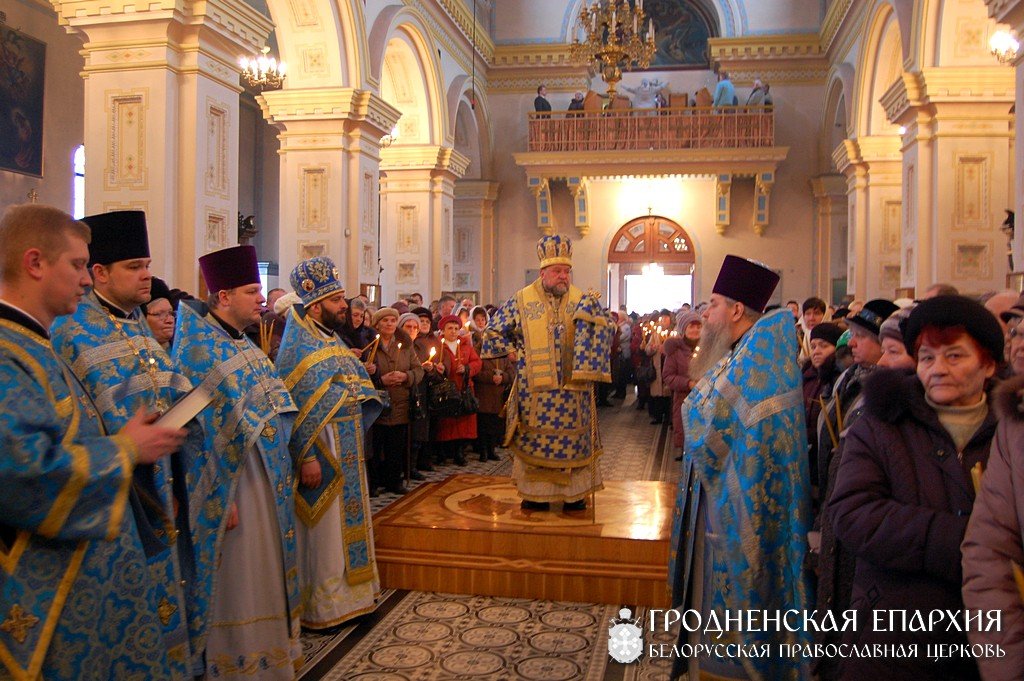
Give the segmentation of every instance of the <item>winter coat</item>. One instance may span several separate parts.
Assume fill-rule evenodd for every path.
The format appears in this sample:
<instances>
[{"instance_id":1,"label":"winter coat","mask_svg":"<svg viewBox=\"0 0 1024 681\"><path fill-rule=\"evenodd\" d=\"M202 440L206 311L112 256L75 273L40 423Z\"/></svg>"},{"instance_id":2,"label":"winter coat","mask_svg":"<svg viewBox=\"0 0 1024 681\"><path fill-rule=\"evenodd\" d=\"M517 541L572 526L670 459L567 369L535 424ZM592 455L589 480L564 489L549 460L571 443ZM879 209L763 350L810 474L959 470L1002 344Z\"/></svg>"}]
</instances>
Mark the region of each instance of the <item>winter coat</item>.
<instances>
[{"instance_id":1,"label":"winter coat","mask_svg":"<svg viewBox=\"0 0 1024 681\"><path fill-rule=\"evenodd\" d=\"M458 350L463 369L457 373L453 369L455 356L442 339L440 353L445 369L445 376L456 384L457 388L461 391L465 388L467 379L466 367L470 381L470 390L472 390L472 384L471 379L479 373L483 363L468 339L460 339ZM475 413L457 417L440 419L437 432L437 441L443 441L473 439L477 438L477 418Z\"/></svg>"},{"instance_id":2,"label":"winter coat","mask_svg":"<svg viewBox=\"0 0 1024 681\"><path fill-rule=\"evenodd\" d=\"M479 402L479 413L498 414L505 402L505 396L515 377L516 369L507 355L499 357L491 358L482 360L481 371L473 378L474 390ZM493 380L496 371L501 371L501 383L495 384Z\"/></svg>"},{"instance_id":3,"label":"winter coat","mask_svg":"<svg viewBox=\"0 0 1024 681\"><path fill-rule=\"evenodd\" d=\"M1024 376L1000 386L996 392L993 405L1000 418L981 485L962 545L964 579L962 590L965 608L1002 611L1000 630L967 632L972 644L995 644L1002 648L1004 656L979 658L978 663L985 681L1021 680L1024 676L1024 598L1014 580L1012 561L1024 567L1024 548L1022 544L1022 529L1024 522L1024 424Z\"/></svg>"},{"instance_id":4,"label":"winter coat","mask_svg":"<svg viewBox=\"0 0 1024 681\"><path fill-rule=\"evenodd\" d=\"M650 384L650 395L653 397L663 397L671 395L671 391L665 386L663 381L664 377L663 367L666 356L664 350L664 344L666 339L663 339L659 336L652 334L644 346L644 351L650 358L654 365L655 369L656 377Z\"/></svg>"},{"instance_id":5,"label":"winter coat","mask_svg":"<svg viewBox=\"0 0 1024 681\"><path fill-rule=\"evenodd\" d=\"M682 448L684 443L684 435L681 410L683 402L690 391L689 365L694 353L694 349L688 345L682 337L673 337L666 340L664 347L665 361L663 367L664 386L672 393L672 408L673 446L677 449Z\"/></svg>"},{"instance_id":6,"label":"winter coat","mask_svg":"<svg viewBox=\"0 0 1024 681\"><path fill-rule=\"evenodd\" d=\"M836 366L834 353L823 362L822 366L816 369L808 361L803 371L803 393L805 412L805 420L807 427L808 452L812 484L816 487L819 483L818 464L818 422L822 409L822 404L820 398L823 393L830 394L833 386L840 373ZM830 446L830 440L826 445Z\"/></svg>"},{"instance_id":7,"label":"winter coat","mask_svg":"<svg viewBox=\"0 0 1024 681\"><path fill-rule=\"evenodd\" d=\"M378 389L387 389L391 402L391 411L385 416L379 417L375 423L386 426L408 424L410 419L410 397L412 389L422 380L424 372L415 353L412 340L402 330L396 330L390 350L383 342L378 344L372 363L376 365L376 370L372 378ZM384 387L380 377L392 371L407 372L406 382L400 385ZM398 348L400 342L402 347Z\"/></svg>"},{"instance_id":8,"label":"winter coat","mask_svg":"<svg viewBox=\"0 0 1024 681\"><path fill-rule=\"evenodd\" d=\"M431 418L425 413L430 385L440 379L435 371L427 372L425 369L423 379L414 388L414 398L420 401L424 414L422 418L411 418L411 435L414 442L426 442L430 441ZM417 336L413 343L417 358L421 364L431 359L429 354L431 347L436 350L433 360L436 360L440 349L437 337L432 334L425 336Z\"/></svg>"},{"instance_id":9,"label":"winter coat","mask_svg":"<svg viewBox=\"0 0 1024 681\"><path fill-rule=\"evenodd\" d=\"M963 611L960 546L975 497L969 469L987 460L997 418L991 409L962 452L958 452L953 441L924 397L924 391L916 375L880 370L865 381L865 412L846 435L834 489L825 511L838 539L855 555L856 567L850 608L857 610L857 630L844 632L844 642L855 644L919 644L918 658L848 658L841 661L841 679L966 679L979 678L972 658L951 657L936 661L923 654L927 644L967 644L966 634L945 626L923 627L924 631L912 631L913 625L889 625L887 616L878 631L874 630L873 611L906 611L907 621L919 610L926 624L930 610Z\"/></svg>"}]
</instances>

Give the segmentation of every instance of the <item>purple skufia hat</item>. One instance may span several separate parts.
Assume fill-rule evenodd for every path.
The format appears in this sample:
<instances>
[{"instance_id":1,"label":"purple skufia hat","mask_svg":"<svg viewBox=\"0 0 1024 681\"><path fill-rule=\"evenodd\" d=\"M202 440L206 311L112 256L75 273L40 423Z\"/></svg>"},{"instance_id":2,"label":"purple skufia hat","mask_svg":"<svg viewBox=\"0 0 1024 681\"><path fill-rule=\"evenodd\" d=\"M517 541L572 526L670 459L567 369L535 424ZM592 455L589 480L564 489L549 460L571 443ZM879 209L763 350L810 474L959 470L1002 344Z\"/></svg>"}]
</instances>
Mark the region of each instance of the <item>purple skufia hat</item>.
<instances>
[{"instance_id":1,"label":"purple skufia hat","mask_svg":"<svg viewBox=\"0 0 1024 681\"><path fill-rule=\"evenodd\" d=\"M750 260L733 255L726 255L712 292L743 303L747 307L753 309L760 313L764 311L780 279L779 275L767 268Z\"/></svg>"},{"instance_id":2,"label":"purple skufia hat","mask_svg":"<svg viewBox=\"0 0 1024 681\"><path fill-rule=\"evenodd\" d=\"M208 291L212 294L222 290L230 290L243 286L261 283L255 247L251 245L240 245L212 252L199 258L199 263Z\"/></svg>"}]
</instances>

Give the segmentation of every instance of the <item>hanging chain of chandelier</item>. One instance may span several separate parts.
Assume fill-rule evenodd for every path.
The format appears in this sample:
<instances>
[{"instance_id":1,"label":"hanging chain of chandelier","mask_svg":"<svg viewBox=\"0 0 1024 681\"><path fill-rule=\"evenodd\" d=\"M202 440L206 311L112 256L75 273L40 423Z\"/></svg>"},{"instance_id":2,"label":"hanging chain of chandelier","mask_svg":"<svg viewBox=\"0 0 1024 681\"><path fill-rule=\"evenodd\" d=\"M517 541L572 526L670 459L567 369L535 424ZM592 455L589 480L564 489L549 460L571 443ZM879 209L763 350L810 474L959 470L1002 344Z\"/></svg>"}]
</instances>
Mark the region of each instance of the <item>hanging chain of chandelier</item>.
<instances>
[{"instance_id":1,"label":"hanging chain of chandelier","mask_svg":"<svg viewBox=\"0 0 1024 681\"><path fill-rule=\"evenodd\" d=\"M286 66L283 61L279 62L274 57L269 55L270 50L269 46L264 46L259 56L240 59L239 63L241 67L241 76L248 85L261 91L278 89L282 87L285 77Z\"/></svg>"},{"instance_id":2,"label":"hanging chain of chandelier","mask_svg":"<svg viewBox=\"0 0 1024 681\"><path fill-rule=\"evenodd\" d=\"M583 65L594 65L608 85L608 96L614 98L617 84L621 79L622 71L648 67L656 52L654 19L648 19L643 8L643 0L595 0L589 7L585 1L578 16L570 51L570 57L573 62Z\"/></svg>"}]
</instances>

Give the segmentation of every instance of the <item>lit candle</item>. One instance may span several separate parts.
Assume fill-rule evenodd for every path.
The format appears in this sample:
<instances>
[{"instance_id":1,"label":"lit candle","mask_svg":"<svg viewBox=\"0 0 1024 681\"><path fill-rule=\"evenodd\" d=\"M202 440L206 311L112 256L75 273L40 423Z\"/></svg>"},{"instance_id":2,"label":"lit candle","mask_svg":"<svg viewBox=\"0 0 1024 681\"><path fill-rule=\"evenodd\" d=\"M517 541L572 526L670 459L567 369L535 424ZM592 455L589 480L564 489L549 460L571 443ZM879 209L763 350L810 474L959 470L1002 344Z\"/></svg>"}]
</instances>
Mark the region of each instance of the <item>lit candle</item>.
<instances>
[{"instance_id":1,"label":"lit candle","mask_svg":"<svg viewBox=\"0 0 1024 681\"><path fill-rule=\"evenodd\" d=\"M648 34L649 40L653 41L655 38L655 31L652 17L649 21L649 30Z\"/></svg>"},{"instance_id":2,"label":"lit candle","mask_svg":"<svg viewBox=\"0 0 1024 681\"><path fill-rule=\"evenodd\" d=\"M430 350L429 355L429 359L433 360L433 358L436 354L436 347L431 347Z\"/></svg>"},{"instance_id":3,"label":"lit candle","mask_svg":"<svg viewBox=\"0 0 1024 681\"><path fill-rule=\"evenodd\" d=\"M597 13L595 8L593 15L592 13L592 33L596 33L597 25Z\"/></svg>"},{"instance_id":4,"label":"lit candle","mask_svg":"<svg viewBox=\"0 0 1024 681\"><path fill-rule=\"evenodd\" d=\"M397 345L397 349L400 350L401 350L402 346L402 344L400 341Z\"/></svg>"},{"instance_id":5,"label":"lit candle","mask_svg":"<svg viewBox=\"0 0 1024 681\"><path fill-rule=\"evenodd\" d=\"M612 10L611 18L611 22L610 29L614 32L616 25L616 10Z\"/></svg>"}]
</instances>

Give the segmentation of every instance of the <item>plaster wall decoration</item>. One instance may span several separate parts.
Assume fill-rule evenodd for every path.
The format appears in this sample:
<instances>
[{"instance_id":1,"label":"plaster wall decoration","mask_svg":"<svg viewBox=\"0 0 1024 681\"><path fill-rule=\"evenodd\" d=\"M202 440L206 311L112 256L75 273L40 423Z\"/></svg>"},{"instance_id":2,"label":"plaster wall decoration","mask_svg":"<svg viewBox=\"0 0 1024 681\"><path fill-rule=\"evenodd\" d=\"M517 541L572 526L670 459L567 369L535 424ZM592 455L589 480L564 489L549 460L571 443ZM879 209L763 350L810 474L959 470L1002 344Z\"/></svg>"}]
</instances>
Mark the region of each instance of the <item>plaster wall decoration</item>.
<instances>
[{"instance_id":1,"label":"plaster wall decoration","mask_svg":"<svg viewBox=\"0 0 1024 681\"><path fill-rule=\"evenodd\" d=\"M992 242L987 240L977 242L953 241L954 257L953 279L962 280L986 279L991 276Z\"/></svg>"},{"instance_id":2,"label":"plaster wall decoration","mask_svg":"<svg viewBox=\"0 0 1024 681\"><path fill-rule=\"evenodd\" d=\"M912 281L916 274L916 269L914 256L915 252L914 246L910 246L905 250L903 268L908 280Z\"/></svg>"},{"instance_id":3,"label":"plaster wall decoration","mask_svg":"<svg viewBox=\"0 0 1024 681\"><path fill-rule=\"evenodd\" d=\"M327 256L329 244L328 241L319 240L321 241L300 241L298 244L298 258L300 262L314 257Z\"/></svg>"},{"instance_id":4,"label":"plaster wall decoration","mask_svg":"<svg viewBox=\"0 0 1024 681\"><path fill-rule=\"evenodd\" d=\"M124 91L114 90L105 92L108 131L107 164L104 174L104 188L109 191L119 189L129 189L142 190L148 189L148 174L146 168L146 116L148 109L149 92L147 87L139 90Z\"/></svg>"},{"instance_id":5,"label":"plaster wall decoration","mask_svg":"<svg viewBox=\"0 0 1024 681\"><path fill-rule=\"evenodd\" d=\"M881 264L881 282L883 291L891 292L900 287L900 278L901 272L899 263L893 264Z\"/></svg>"},{"instance_id":6,"label":"plaster wall decoration","mask_svg":"<svg viewBox=\"0 0 1024 681\"><path fill-rule=\"evenodd\" d=\"M473 237L469 227L461 225L456 227L454 231L455 249L454 260L456 265L464 265L471 264L471 258Z\"/></svg>"},{"instance_id":7,"label":"plaster wall decoration","mask_svg":"<svg viewBox=\"0 0 1024 681\"><path fill-rule=\"evenodd\" d=\"M895 253L899 252L901 239L901 222L902 202L900 201L891 200L883 202L883 223L881 245L881 253Z\"/></svg>"},{"instance_id":8,"label":"plaster wall decoration","mask_svg":"<svg viewBox=\"0 0 1024 681\"><path fill-rule=\"evenodd\" d=\"M472 274L467 272L456 272L454 279L454 288L458 290L469 290L472 286Z\"/></svg>"},{"instance_id":9,"label":"plaster wall decoration","mask_svg":"<svg viewBox=\"0 0 1024 681\"><path fill-rule=\"evenodd\" d=\"M312 75L328 75L329 71L326 55L326 47L322 44L301 46L300 49L304 73Z\"/></svg>"},{"instance_id":10,"label":"plaster wall decoration","mask_svg":"<svg viewBox=\"0 0 1024 681\"><path fill-rule=\"evenodd\" d=\"M990 52L987 43L987 21L972 18L962 17L957 20L956 29L956 37L954 47L954 54L956 58L984 57Z\"/></svg>"},{"instance_id":11,"label":"plaster wall decoration","mask_svg":"<svg viewBox=\"0 0 1024 681\"><path fill-rule=\"evenodd\" d=\"M442 227L443 231L442 250L442 255L445 260L450 260L452 253L452 221L451 208L445 205L442 212Z\"/></svg>"},{"instance_id":12,"label":"plaster wall decoration","mask_svg":"<svg viewBox=\"0 0 1024 681\"><path fill-rule=\"evenodd\" d=\"M444 263L442 270L442 287L446 289L451 289L451 265L448 263Z\"/></svg>"},{"instance_id":13,"label":"plaster wall decoration","mask_svg":"<svg viewBox=\"0 0 1024 681\"><path fill-rule=\"evenodd\" d=\"M410 261L399 261L396 265L396 284L418 284L419 280L418 263Z\"/></svg>"},{"instance_id":14,"label":"plaster wall decoration","mask_svg":"<svg viewBox=\"0 0 1024 681\"><path fill-rule=\"evenodd\" d=\"M417 139L419 134L420 124L420 119L418 115L414 114L408 114L402 116L398 123L399 129L399 137L407 139Z\"/></svg>"},{"instance_id":15,"label":"plaster wall decoration","mask_svg":"<svg viewBox=\"0 0 1024 681\"><path fill-rule=\"evenodd\" d=\"M228 223L227 214L221 211L208 207L205 209L204 232L204 246L205 252L210 252L228 246L228 240L227 227Z\"/></svg>"},{"instance_id":16,"label":"plaster wall decoration","mask_svg":"<svg viewBox=\"0 0 1024 681\"><path fill-rule=\"evenodd\" d=\"M103 212L108 212L134 210L148 212L149 208L149 201L106 201L101 204Z\"/></svg>"},{"instance_id":17,"label":"plaster wall decoration","mask_svg":"<svg viewBox=\"0 0 1024 681\"><path fill-rule=\"evenodd\" d=\"M291 11L291 15L292 21L296 28L318 28L320 25L320 19L313 0L288 0L288 5Z\"/></svg>"},{"instance_id":18,"label":"plaster wall decoration","mask_svg":"<svg viewBox=\"0 0 1024 681\"><path fill-rule=\"evenodd\" d=\"M226 200L229 198L230 182L228 167L228 142L231 131L230 114L227 105L207 99L206 114L207 123L206 144L206 157L207 171L205 175L205 195L212 197L218 197Z\"/></svg>"},{"instance_id":19,"label":"plaster wall decoration","mask_svg":"<svg viewBox=\"0 0 1024 681\"><path fill-rule=\"evenodd\" d=\"M327 166L300 166L300 204L298 232L325 232L329 230L328 219L328 183L329 175Z\"/></svg>"},{"instance_id":20,"label":"plaster wall decoration","mask_svg":"<svg viewBox=\"0 0 1024 681\"><path fill-rule=\"evenodd\" d=\"M418 254L420 250L418 228L419 214L419 207L413 203L409 205L399 205L398 210L398 223L396 253Z\"/></svg>"},{"instance_id":21,"label":"plaster wall decoration","mask_svg":"<svg viewBox=\"0 0 1024 681\"><path fill-rule=\"evenodd\" d=\"M368 236L372 233L373 229L371 222L371 209L373 198L373 192L374 178L372 173L364 173L362 183L361 194L360 198L361 202L361 233Z\"/></svg>"},{"instance_id":22,"label":"plaster wall decoration","mask_svg":"<svg viewBox=\"0 0 1024 681\"><path fill-rule=\"evenodd\" d=\"M372 242L363 241L361 245L361 253L360 268L362 278L366 281L376 281L378 272L377 272L375 252L375 248Z\"/></svg>"},{"instance_id":23,"label":"plaster wall decoration","mask_svg":"<svg viewBox=\"0 0 1024 681\"><path fill-rule=\"evenodd\" d=\"M955 201L953 230L985 229L989 227L989 215L991 168L992 157L988 154L957 154L955 160Z\"/></svg>"},{"instance_id":24,"label":"plaster wall decoration","mask_svg":"<svg viewBox=\"0 0 1024 681\"><path fill-rule=\"evenodd\" d=\"M117 50L106 53L104 57L107 61L114 63L125 63L135 61L142 61L149 55L148 51L139 49L140 50Z\"/></svg>"}]
</instances>

